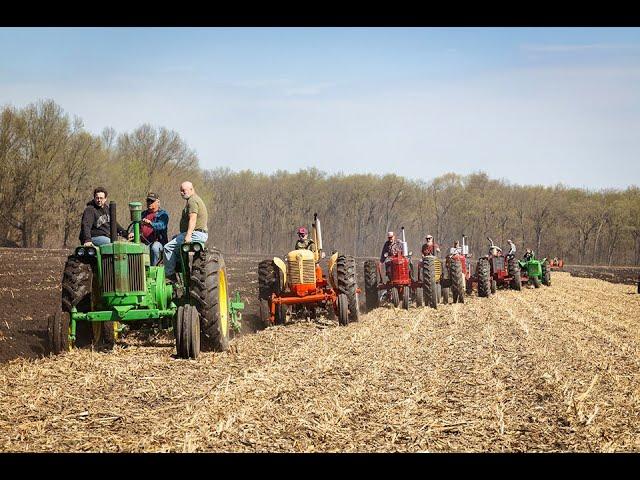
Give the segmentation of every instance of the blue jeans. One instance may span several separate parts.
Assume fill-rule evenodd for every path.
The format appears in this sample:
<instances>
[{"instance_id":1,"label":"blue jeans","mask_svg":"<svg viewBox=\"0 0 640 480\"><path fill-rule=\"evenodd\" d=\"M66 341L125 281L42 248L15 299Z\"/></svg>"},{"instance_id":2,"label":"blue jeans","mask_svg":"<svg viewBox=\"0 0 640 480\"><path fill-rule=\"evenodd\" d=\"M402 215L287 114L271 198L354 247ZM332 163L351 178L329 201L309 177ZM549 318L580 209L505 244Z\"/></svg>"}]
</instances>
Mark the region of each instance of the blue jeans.
<instances>
[{"instance_id":1,"label":"blue jeans","mask_svg":"<svg viewBox=\"0 0 640 480\"><path fill-rule=\"evenodd\" d=\"M182 232L167 243L164 247L164 256L165 274L168 276L175 273L176 263L178 253L174 255L174 250L180 247L184 242L184 238L187 232ZM192 241L196 241L206 243L208 237L208 233L197 231L192 232Z\"/></svg>"},{"instance_id":2,"label":"blue jeans","mask_svg":"<svg viewBox=\"0 0 640 480\"><path fill-rule=\"evenodd\" d=\"M162 257L163 247L161 243L157 241L155 241L149 245L150 253L150 262L151 266L156 266Z\"/></svg>"},{"instance_id":3,"label":"blue jeans","mask_svg":"<svg viewBox=\"0 0 640 480\"><path fill-rule=\"evenodd\" d=\"M105 236L98 236L94 237L90 237L93 244L97 247L110 243L111 243L111 239L109 237Z\"/></svg>"}]
</instances>

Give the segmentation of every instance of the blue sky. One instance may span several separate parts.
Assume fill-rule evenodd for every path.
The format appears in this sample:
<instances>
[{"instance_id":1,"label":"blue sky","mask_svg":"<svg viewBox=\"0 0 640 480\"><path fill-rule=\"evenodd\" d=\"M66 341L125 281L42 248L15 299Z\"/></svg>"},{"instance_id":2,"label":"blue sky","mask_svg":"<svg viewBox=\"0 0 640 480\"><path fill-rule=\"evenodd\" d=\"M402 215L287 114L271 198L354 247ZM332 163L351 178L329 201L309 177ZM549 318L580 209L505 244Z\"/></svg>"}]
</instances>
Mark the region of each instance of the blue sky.
<instances>
[{"instance_id":1,"label":"blue sky","mask_svg":"<svg viewBox=\"0 0 640 480\"><path fill-rule=\"evenodd\" d=\"M465 174L480 170L515 183L564 184L595 189L640 184L640 28L0 28L0 105L22 106L41 98L52 98L71 114L82 118L87 129L97 134L107 125L122 133L145 123L176 130L197 153L203 168L227 167L268 172L313 167L332 173L394 173L425 180L449 171Z\"/></svg>"}]
</instances>

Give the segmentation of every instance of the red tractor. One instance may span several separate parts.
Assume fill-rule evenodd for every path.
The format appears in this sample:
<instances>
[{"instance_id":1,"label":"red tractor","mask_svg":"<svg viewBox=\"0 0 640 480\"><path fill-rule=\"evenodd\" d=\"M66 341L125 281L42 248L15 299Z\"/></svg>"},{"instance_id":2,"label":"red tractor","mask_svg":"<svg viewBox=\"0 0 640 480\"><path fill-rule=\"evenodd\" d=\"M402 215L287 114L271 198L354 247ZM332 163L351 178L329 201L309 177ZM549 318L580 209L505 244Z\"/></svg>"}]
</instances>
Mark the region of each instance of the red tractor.
<instances>
[{"instance_id":1,"label":"red tractor","mask_svg":"<svg viewBox=\"0 0 640 480\"><path fill-rule=\"evenodd\" d=\"M500 248L493 244L491 238L487 237L490 243L489 254L484 256L479 259L476 265L475 271L470 280L477 285L478 296L483 297L487 297L491 294L496 292L498 288L511 288L520 291L522 284L520 268L517 259L512 255L505 256Z\"/></svg>"},{"instance_id":2,"label":"red tractor","mask_svg":"<svg viewBox=\"0 0 640 480\"><path fill-rule=\"evenodd\" d=\"M414 276L412 271L411 256L405 238L404 227L401 227L402 235L402 251L398 251L389 257L386 253L385 264L388 281L384 282L380 263L376 260L365 260L364 267L366 306L368 311L379 307L381 299L389 297L394 307L398 307L402 301L402 309L408 309L411 302L415 301L417 307L421 307L423 303L422 285L414 280ZM381 296L381 292L387 293Z\"/></svg>"},{"instance_id":3,"label":"red tractor","mask_svg":"<svg viewBox=\"0 0 640 480\"><path fill-rule=\"evenodd\" d=\"M552 271L557 270L562 270L564 265L563 259L559 259L555 256L549 263L550 268Z\"/></svg>"}]
</instances>

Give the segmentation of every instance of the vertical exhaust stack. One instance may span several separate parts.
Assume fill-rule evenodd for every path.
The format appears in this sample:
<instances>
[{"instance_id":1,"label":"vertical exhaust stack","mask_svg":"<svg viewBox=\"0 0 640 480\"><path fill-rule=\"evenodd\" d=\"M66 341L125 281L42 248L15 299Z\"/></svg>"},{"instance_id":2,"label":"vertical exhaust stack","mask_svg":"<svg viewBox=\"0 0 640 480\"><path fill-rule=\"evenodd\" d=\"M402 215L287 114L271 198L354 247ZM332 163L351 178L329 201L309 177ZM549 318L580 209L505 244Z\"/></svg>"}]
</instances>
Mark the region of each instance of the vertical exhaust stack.
<instances>
[{"instance_id":1,"label":"vertical exhaust stack","mask_svg":"<svg viewBox=\"0 0 640 480\"><path fill-rule=\"evenodd\" d=\"M406 241L405 234L405 229L402 225L401 229L402 237L401 245L402 243L402 251L404 256L408 256L408 245Z\"/></svg>"},{"instance_id":2,"label":"vertical exhaust stack","mask_svg":"<svg viewBox=\"0 0 640 480\"><path fill-rule=\"evenodd\" d=\"M469 254L469 247L466 242L466 237L463 233L462 238L462 254L466 256L467 255Z\"/></svg>"},{"instance_id":3,"label":"vertical exhaust stack","mask_svg":"<svg viewBox=\"0 0 640 480\"><path fill-rule=\"evenodd\" d=\"M117 241L117 227L116 206L116 202L110 201L109 205L110 227L110 237L112 243Z\"/></svg>"},{"instance_id":4,"label":"vertical exhaust stack","mask_svg":"<svg viewBox=\"0 0 640 480\"><path fill-rule=\"evenodd\" d=\"M313 230L314 241L317 247L317 257L316 262L320 257L322 249L323 251L322 239L321 224L319 219L317 213L314 213L314 217Z\"/></svg>"},{"instance_id":5,"label":"vertical exhaust stack","mask_svg":"<svg viewBox=\"0 0 640 480\"><path fill-rule=\"evenodd\" d=\"M139 202L130 202L129 205L130 210L131 220L134 225L134 242L140 244L140 229L142 208L142 204Z\"/></svg>"}]
</instances>

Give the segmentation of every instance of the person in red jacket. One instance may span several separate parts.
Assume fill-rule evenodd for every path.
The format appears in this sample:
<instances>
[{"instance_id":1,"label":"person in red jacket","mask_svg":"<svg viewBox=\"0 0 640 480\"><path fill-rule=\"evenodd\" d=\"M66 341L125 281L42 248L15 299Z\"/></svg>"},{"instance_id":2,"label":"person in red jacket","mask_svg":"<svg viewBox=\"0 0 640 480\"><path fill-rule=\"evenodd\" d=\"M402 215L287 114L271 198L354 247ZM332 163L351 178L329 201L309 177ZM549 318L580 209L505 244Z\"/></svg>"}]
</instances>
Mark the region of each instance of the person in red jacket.
<instances>
[{"instance_id":1,"label":"person in red jacket","mask_svg":"<svg viewBox=\"0 0 640 480\"><path fill-rule=\"evenodd\" d=\"M421 251L423 256L431 255L434 256L441 251L438 244L434 242L433 238L430 234L425 237L426 242L422 247Z\"/></svg>"}]
</instances>

